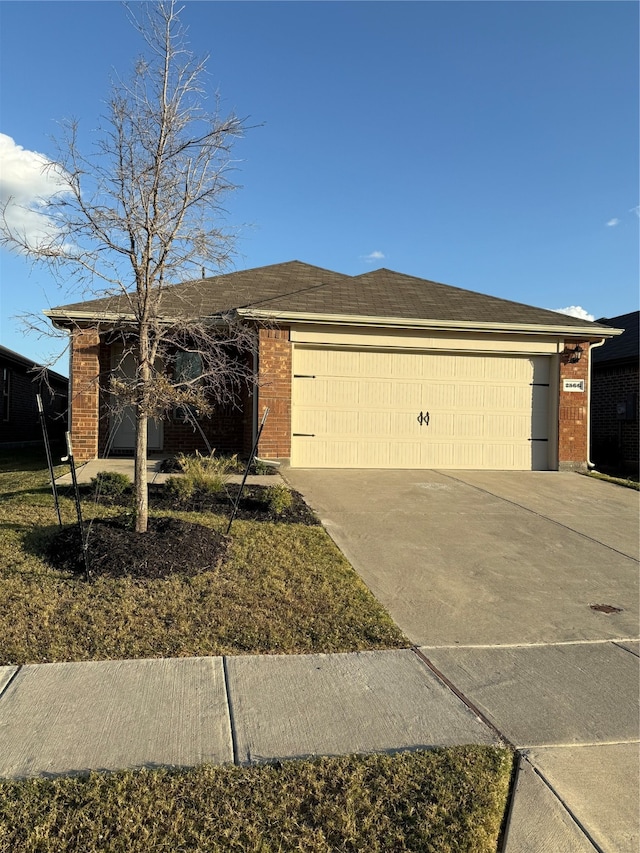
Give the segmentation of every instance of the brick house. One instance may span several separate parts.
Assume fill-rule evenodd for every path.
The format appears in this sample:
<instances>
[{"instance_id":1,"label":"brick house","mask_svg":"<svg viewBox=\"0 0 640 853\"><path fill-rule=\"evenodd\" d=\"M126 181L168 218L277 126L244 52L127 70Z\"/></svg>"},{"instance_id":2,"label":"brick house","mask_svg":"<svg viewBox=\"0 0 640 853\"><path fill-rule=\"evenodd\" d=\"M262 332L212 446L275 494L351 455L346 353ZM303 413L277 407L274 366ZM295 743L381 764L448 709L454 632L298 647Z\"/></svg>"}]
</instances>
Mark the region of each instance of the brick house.
<instances>
[{"instance_id":1,"label":"brick house","mask_svg":"<svg viewBox=\"0 0 640 853\"><path fill-rule=\"evenodd\" d=\"M42 374L42 368L31 360L0 345L0 365L2 384L2 399L0 403L0 448L14 448L43 443L43 438L35 394L41 394L50 440L63 440L67 424L68 394L69 379L49 370Z\"/></svg>"},{"instance_id":2,"label":"brick house","mask_svg":"<svg viewBox=\"0 0 640 853\"><path fill-rule=\"evenodd\" d=\"M591 438L592 458L597 467L609 467L619 471L638 474L639 466L638 455L640 439L639 426L639 365L640 359L639 332L640 312L636 311L608 319L600 319L598 323L624 329L623 335L606 341L604 345L593 350L592 361L592 379L591 412L592 427Z\"/></svg>"},{"instance_id":3,"label":"brick house","mask_svg":"<svg viewBox=\"0 0 640 853\"><path fill-rule=\"evenodd\" d=\"M294 261L174 285L164 296L163 310L169 318L188 306L200 316L212 319L228 311L255 328L257 386L239 397L237 407L221 410L195 427L168 416L150 429L149 451L166 454L205 448L200 429L218 451L248 452L265 406L270 410L259 448L260 457L284 460L297 467L483 468L488 469L543 470L584 467L588 462L590 346L620 333L612 327L382 269L352 277ZM109 452L132 453L132 431L110 423L104 381L114 365L114 332L132 320L122 296L65 305L46 312L53 323L71 334L71 428L77 459L91 459Z\"/></svg>"}]
</instances>

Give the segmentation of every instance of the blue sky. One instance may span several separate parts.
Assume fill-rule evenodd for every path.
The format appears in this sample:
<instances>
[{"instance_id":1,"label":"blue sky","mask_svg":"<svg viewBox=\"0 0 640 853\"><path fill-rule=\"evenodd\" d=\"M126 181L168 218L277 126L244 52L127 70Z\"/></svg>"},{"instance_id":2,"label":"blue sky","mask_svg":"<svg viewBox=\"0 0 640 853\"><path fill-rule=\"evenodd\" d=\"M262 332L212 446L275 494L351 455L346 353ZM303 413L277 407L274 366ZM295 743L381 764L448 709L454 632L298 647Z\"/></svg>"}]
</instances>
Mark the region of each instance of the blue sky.
<instances>
[{"instance_id":1,"label":"blue sky","mask_svg":"<svg viewBox=\"0 0 640 853\"><path fill-rule=\"evenodd\" d=\"M225 105L256 126L236 146L241 188L227 200L230 225L241 226L235 265L239 269L296 259L353 275L378 266L554 310L576 305L595 317L619 315L638 308L638 4L634 2L483 2L186 2L182 18L196 54L211 54L208 67L212 89L218 88ZM73 116L81 121L82 144L89 146L114 70L126 73L142 48L120 2L81 2L0 2L0 130L2 142L2 191L32 191L33 176L13 167L15 156L52 155L56 121ZM43 269L31 269L24 259L0 249L0 343L42 362L59 343L24 333L14 315L78 299L60 289Z\"/></svg>"}]
</instances>

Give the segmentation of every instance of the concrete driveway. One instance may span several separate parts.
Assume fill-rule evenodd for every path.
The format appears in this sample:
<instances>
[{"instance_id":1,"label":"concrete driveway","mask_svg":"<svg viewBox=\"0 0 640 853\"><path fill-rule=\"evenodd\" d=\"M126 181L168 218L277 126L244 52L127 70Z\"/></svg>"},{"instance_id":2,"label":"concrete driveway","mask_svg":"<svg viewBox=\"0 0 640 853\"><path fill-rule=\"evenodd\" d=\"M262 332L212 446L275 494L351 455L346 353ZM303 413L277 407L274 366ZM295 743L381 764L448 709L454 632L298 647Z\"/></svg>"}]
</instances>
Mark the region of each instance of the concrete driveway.
<instances>
[{"instance_id":1,"label":"concrete driveway","mask_svg":"<svg viewBox=\"0 0 640 853\"><path fill-rule=\"evenodd\" d=\"M429 663L513 743L524 757L519 785L528 791L525 810L518 807L524 800L516 797L507 852L554 850L635 853L638 848L638 765L639 717L638 617L639 495L634 491L572 473L536 472L325 470L287 469L283 476L307 499L347 558Z\"/></svg>"},{"instance_id":2,"label":"concrete driveway","mask_svg":"<svg viewBox=\"0 0 640 853\"><path fill-rule=\"evenodd\" d=\"M428 646L495 645L638 637L638 492L575 474L507 472L477 472L314 470L288 469L284 476L311 504L343 552L414 643ZM591 609L591 604L618 607L622 612L607 615Z\"/></svg>"}]
</instances>

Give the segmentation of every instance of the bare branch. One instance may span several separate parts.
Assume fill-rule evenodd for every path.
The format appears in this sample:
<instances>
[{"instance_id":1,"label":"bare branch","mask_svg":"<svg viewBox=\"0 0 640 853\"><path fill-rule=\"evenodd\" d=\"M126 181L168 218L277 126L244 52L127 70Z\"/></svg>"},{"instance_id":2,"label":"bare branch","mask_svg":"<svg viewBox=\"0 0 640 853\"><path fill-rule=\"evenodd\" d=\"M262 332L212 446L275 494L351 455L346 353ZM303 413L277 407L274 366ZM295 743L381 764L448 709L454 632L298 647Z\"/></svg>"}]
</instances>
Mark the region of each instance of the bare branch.
<instances>
[{"instance_id":1,"label":"bare branch","mask_svg":"<svg viewBox=\"0 0 640 853\"><path fill-rule=\"evenodd\" d=\"M242 384L252 380L250 353L256 348L255 332L231 317L205 322L186 298L179 319L162 316L163 297L172 284L192 278L202 269L220 270L228 259L233 236L225 230L223 198L235 188L231 152L234 141L243 135L246 123L233 114L221 117L217 95L213 112L204 110L206 61L195 58L188 49L185 30L180 21L181 8L170 0L126 8L130 19L143 38L144 51L127 80L114 80L95 147L88 155L79 150L77 121L64 122L57 146L57 157L45 165L59 179L60 189L40 205L49 225L36 243L11 227L6 207L2 212L1 242L48 266L59 280L72 281L86 297L124 296L131 316L123 324L109 323L109 334L120 335L124 345L120 368L125 358L134 359L133 377L118 369L102 387L118 405L136 405L136 460L137 530L146 530L146 467L140 461L146 454L146 420L187 403L206 413L215 402L232 402ZM187 352L199 365L198 375L186 375L180 368Z\"/></svg>"}]
</instances>

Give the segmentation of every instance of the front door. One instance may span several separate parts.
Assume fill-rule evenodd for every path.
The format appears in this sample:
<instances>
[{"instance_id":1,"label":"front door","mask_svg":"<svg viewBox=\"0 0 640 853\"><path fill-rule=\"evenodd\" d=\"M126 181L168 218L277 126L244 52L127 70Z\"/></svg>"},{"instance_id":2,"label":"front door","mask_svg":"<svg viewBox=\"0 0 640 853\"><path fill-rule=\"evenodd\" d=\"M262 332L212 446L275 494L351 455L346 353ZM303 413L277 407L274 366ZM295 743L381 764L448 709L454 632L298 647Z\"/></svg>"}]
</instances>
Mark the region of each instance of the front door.
<instances>
[{"instance_id":1,"label":"front door","mask_svg":"<svg viewBox=\"0 0 640 853\"><path fill-rule=\"evenodd\" d=\"M115 450L135 450L135 407L127 406L122 410L112 411L110 417L110 424L111 448ZM113 345L111 358L112 372L117 376L125 378L133 378L135 374L134 356L130 353L126 353L123 357L123 345ZM148 451L157 452L163 450L163 426L161 421L150 418L148 422Z\"/></svg>"}]
</instances>

